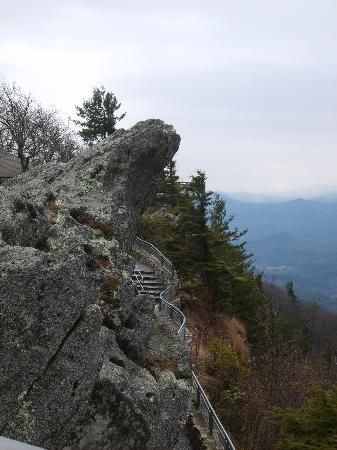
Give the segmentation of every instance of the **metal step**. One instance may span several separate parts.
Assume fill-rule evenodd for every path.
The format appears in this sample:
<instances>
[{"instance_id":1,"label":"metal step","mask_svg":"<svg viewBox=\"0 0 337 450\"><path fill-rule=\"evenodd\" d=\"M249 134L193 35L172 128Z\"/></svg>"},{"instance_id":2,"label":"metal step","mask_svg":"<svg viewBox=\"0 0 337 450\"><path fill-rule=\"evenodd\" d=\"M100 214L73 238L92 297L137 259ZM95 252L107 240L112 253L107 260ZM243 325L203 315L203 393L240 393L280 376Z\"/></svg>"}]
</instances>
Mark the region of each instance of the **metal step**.
<instances>
[{"instance_id":1,"label":"metal step","mask_svg":"<svg viewBox=\"0 0 337 450\"><path fill-rule=\"evenodd\" d=\"M148 275L141 273L144 280L157 280L160 278L156 275Z\"/></svg>"},{"instance_id":2,"label":"metal step","mask_svg":"<svg viewBox=\"0 0 337 450\"><path fill-rule=\"evenodd\" d=\"M152 288L162 289L162 290L164 289L164 285L160 283L149 283L143 282L142 284L147 287Z\"/></svg>"},{"instance_id":3,"label":"metal step","mask_svg":"<svg viewBox=\"0 0 337 450\"><path fill-rule=\"evenodd\" d=\"M165 287L162 277L151 268L147 266L141 262L137 262L135 269L135 273L131 276L135 285L139 292L150 295L154 296L156 302L160 301L160 294L164 291Z\"/></svg>"},{"instance_id":4,"label":"metal step","mask_svg":"<svg viewBox=\"0 0 337 450\"><path fill-rule=\"evenodd\" d=\"M140 283L143 285L144 289L150 290L154 290L162 292L164 289L163 287L156 285L149 285L144 283Z\"/></svg>"}]
</instances>

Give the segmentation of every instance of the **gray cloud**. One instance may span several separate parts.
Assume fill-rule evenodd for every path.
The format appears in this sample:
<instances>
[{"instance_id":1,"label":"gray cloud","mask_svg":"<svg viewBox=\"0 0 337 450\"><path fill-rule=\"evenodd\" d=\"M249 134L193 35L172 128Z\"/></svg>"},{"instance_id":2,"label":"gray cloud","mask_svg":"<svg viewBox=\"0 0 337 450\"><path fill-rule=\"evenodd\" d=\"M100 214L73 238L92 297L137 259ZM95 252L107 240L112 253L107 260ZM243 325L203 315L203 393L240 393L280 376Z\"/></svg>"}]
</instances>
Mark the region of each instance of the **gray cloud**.
<instances>
[{"instance_id":1,"label":"gray cloud","mask_svg":"<svg viewBox=\"0 0 337 450\"><path fill-rule=\"evenodd\" d=\"M295 189L323 183L336 185L337 103L337 33L335 23L337 8L336 0L286 0L282 2L266 0L228 0L169 2L127 0L123 2L99 1L64 1L55 2L19 0L2 5L0 21L0 72L10 80L16 80L24 89L32 92L45 103L53 104L67 116L74 113L73 106L89 95L92 86L103 84L117 95L128 112L124 127L147 117L159 117L174 124L183 137L178 163L183 177L187 177L194 169L203 168L208 174L210 187L223 190L273 191Z\"/></svg>"}]
</instances>

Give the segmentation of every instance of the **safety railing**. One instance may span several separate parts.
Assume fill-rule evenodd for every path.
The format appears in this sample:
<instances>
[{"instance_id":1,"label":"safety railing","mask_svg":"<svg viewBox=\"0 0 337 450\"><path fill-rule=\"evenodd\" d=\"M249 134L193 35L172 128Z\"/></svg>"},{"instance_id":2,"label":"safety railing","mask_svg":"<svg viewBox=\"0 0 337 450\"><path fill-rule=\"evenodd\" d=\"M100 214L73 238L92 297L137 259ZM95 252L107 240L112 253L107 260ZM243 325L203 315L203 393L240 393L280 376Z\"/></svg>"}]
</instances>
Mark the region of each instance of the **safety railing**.
<instances>
[{"instance_id":1,"label":"safety railing","mask_svg":"<svg viewBox=\"0 0 337 450\"><path fill-rule=\"evenodd\" d=\"M195 389L196 396L195 400L196 408L200 411L206 422L210 433L221 450L236 450L230 438L221 423L194 372L192 370L192 378ZM175 298L179 291L179 283L174 283L165 289L160 296L160 310L166 314L170 319L179 325L179 328L177 334L185 340L186 335L186 319L183 313L174 305L169 301ZM161 265L165 267L172 275L173 279L177 279L176 272L172 263L153 245L137 237L137 246L146 251L150 249L149 253L157 259Z\"/></svg>"},{"instance_id":2,"label":"safety railing","mask_svg":"<svg viewBox=\"0 0 337 450\"><path fill-rule=\"evenodd\" d=\"M136 280L136 282L134 283L138 291L139 292L143 293L144 292L143 281L143 277L140 271L141 270L135 269L133 273L134 276Z\"/></svg>"},{"instance_id":3,"label":"safety railing","mask_svg":"<svg viewBox=\"0 0 337 450\"><path fill-rule=\"evenodd\" d=\"M230 438L225 430L222 425L219 419L211 405L207 397L194 372L192 372L193 383L195 387L196 391L196 407L201 413L208 426L209 431L220 448L224 450L236 450Z\"/></svg>"},{"instance_id":4,"label":"safety railing","mask_svg":"<svg viewBox=\"0 0 337 450\"><path fill-rule=\"evenodd\" d=\"M169 302L169 300L173 300L179 291L179 287L178 283L174 283L176 284L171 285L163 291L160 295L160 311L164 312L166 316L167 316L180 327L177 332L178 336L185 338L186 334L186 319L184 315L176 306Z\"/></svg>"},{"instance_id":5,"label":"safety railing","mask_svg":"<svg viewBox=\"0 0 337 450\"><path fill-rule=\"evenodd\" d=\"M186 319L183 313L174 305L169 301L173 301L179 291L179 287L178 283L174 283L164 290L160 295L160 302L159 306L160 310L179 326L177 334L185 339L186 333ZM135 246L139 249L144 251L148 254L155 258L160 265L174 280L177 279L177 275L174 266L171 261L167 258L152 244L137 237L136 239Z\"/></svg>"},{"instance_id":6,"label":"safety railing","mask_svg":"<svg viewBox=\"0 0 337 450\"><path fill-rule=\"evenodd\" d=\"M175 276L175 269L171 261L162 254L159 249L158 249L152 244L137 237L135 242L135 246L137 247L141 250L143 250L148 254L156 258L162 267L173 277Z\"/></svg>"}]
</instances>

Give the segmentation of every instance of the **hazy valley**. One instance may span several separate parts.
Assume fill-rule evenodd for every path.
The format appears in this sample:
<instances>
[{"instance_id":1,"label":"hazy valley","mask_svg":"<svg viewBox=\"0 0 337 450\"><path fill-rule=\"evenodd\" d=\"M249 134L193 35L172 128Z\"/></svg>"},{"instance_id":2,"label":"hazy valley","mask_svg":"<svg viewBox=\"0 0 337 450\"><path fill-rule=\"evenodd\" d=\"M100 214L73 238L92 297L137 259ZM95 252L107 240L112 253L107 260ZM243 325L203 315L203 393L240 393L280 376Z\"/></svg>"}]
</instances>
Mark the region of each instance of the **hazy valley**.
<instances>
[{"instance_id":1,"label":"hazy valley","mask_svg":"<svg viewBox=\"0 0 337 450\"><path fill-rule=\"evenodd\" d=\"M268 202L252 202L236 200L224 194L228 211L235 216L233 224L241 229L247 228L247 247L254 255L256 264L265 274L266 279L272 279L277 282L284 285L286 281L293 280L298 295L303 298L316 301L323 306L332 310L337 310L337 201L329 197L310 200L297 199L290 201L276 203Z\"/></svg>"}]
</instances>

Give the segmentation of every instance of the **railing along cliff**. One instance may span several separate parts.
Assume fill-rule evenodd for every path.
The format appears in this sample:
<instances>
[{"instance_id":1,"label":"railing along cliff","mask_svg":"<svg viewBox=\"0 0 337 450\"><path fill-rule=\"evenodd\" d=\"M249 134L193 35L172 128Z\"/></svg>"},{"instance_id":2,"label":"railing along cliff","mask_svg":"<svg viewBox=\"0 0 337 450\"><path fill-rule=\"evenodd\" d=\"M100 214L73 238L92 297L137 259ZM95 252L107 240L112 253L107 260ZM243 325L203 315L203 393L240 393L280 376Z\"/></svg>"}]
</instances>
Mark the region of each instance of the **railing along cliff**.
<instances>
[{"instance_id":1,"label":"railing along cliff","mask_svg":"<svg viewBox=\"0 0 337 450\"><path fill-rule=\"evenodd\" d=\"M148 254L156 258L156 259L164 269L168 272L170 276L175 277L176 273L174 266L171 261L162 254L159 249L158 249L152 244L148 242L137 237L136 240L135 245L142 250L143 250Z\"/></svg>"},{"instance_id":2,"label":"railing along cliff","mask_svg":"<svg viewBox=\"0 0 337 450\"><path fill-rule=\"evenodd\" d=\"M183 313L175 306L168 300L173 300L176 296L179 290L178 282L175 282L164 290L160 295L160 310L166 314L169 318L179 325L179 328L177 334L185 338L186 334L185 330L186 326L186 319ZM154 257L159 263L162 268L175 280L177 280L177 275L174 267L172 263L152 244L139 238L136 238L136 245L139 249L144 251L148 254Z\"/></svg>"},{"instance_id":3,"label":"railing along cliff","mask_svg":"<svg viewBox=\"0 0 337 450\"><path fill-rule=\"evenodd\" d=\"M169 318L179 325L177 334L185 340L186 334L186 319L183 313L175 306L168 301L174 299L179 291L179 287L177 274L171 261L169 260L152 244L139 238L136 238L135 246L152 256L158 261L161 266L175 281L175 283L166 288L160 295L160 310L166 313ZM196 393L195 402L196 407L203 416L208 426L209 431L212 436L221 450L236 450L230 438L221 423L197 378L196 374L192 370L192 378Z\"/></svg>"}]
</instances>

